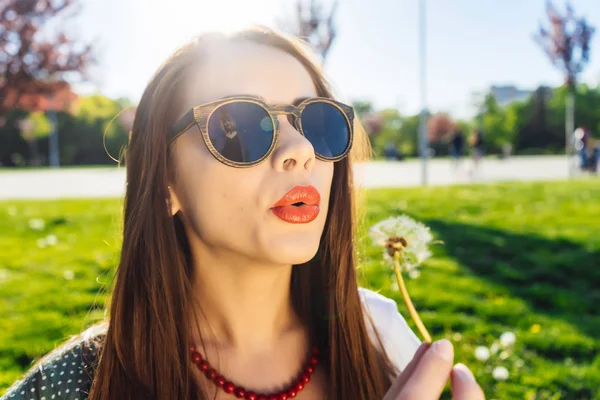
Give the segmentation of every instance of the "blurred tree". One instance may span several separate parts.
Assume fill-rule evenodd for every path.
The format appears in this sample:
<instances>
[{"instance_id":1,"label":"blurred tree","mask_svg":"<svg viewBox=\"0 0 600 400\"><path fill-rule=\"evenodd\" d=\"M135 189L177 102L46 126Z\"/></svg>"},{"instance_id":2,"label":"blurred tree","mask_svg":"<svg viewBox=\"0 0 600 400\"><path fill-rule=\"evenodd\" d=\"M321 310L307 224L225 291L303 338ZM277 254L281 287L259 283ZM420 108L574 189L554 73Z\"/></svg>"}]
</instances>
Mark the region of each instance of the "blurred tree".
<instances>
[{"instance_id":1,"label":"blurred tree","mask_svg":"<svg viewBox=\"0 0 600 400\"><path fill-rule=\"evenodd\" d=\"M132 105L125 99L114 100L100 94L96 94L80 98L74 109L74 116L65 113L59 114L59 126L61 130L61 163L76 164L104 164L113 162L110 157L117 159L123 148L127 143L129 129L119 119L120 112Z\"/></svg>"},{"instance_id":2,"label":"blurred tree","mask_svg":"<svg viewBox=\"0 0 600 400\"><path fill-rule=\"evenodd\" d=\"M332 44L337 34L337 30L334 23L334 19L339 2L338 0L334 0L327 13L322 2L318 0L296 0L295 19L295 25L290 26L289 22L283 24L285 30L305 40L313 46L322 57L324 63L328 54Z\"/></svg>"},{"instance_id":3,"label":"blurred tree","mask_svg":"<svg viewBox=\"0 0 600 400\"><path fill-rule=\"evenodd\" d=\"M565 77L565 85L567 89L565 134L566 150L567 155L572 155L572 136L575 128L574 113L575 90L578 76L587 64L590 56L590 41L595 29L583 18L575 17L571 4L567 2L566 13L561 15L553 4L551 0L547 0L546 6L548 18L550 22L551 28L547 29L542 26L534 39L539 43L551 60L563 73ZM569 172L573 172L570 163Z\"/></svg>"},{"instance_id":4,"label":"blurred tree","mask_svg":"<svg viewBox=\"0 0 600 400\"><path fill-rule=\"evenodd\" d=\"M367 115L372 113L373 111L373 106L371 102L362 100L359 100L352 102L352 105L356 114L359 118L362 118Z\"/></svg>"},{"instance_id":5,"label":"blurred tree","mask_svg":"<svg viewBox=\"0 0 600 400\"><path fill-rule=\"evenodd\" d=\"M400 128L402 124L402 119L397 109L385 109L371 115L373 117L377 117L380 122L378 132L371 136L371 143L373 148L374 156L379 157L384 156L384 152L386 148L392 146L398 150L400 143Z\"/></svg>"},{"instance_id":6,"label":"blurred tree","mask_svg":"<svg viewBox=\"0 0 600 400\"><path fill-rule=\"evenodd\" d=\"M418 156L418 138L421 114L416 114L418 115L408 116L402 118L399 131L399 146L401 153L407 156Z\"/></svg>"},{"instance_id":7,"label":"blurred tree","mask_svg":"<svg viewBox=\"0 0 600 400\"><path fill-rule=\"evenodd\" d=\"M369 137L373 138L380 134L383 128L385 123L385 119L381 114L377 113L373 113L367 115L359 120L363 125Z\"/></svg>"},{"instance_id":8,"label":"blurred tree","mask_svg":"<svg viewBox=\"0 0 600 400\"><path fill-rule=\"evenodd\" d=\"M19 127L21 131L21 136L29 145L29 155L30 165L37 166L41 164L39 157L38 146L38 140L47 137L52 130L52 126L50 122L43 112L31 112L28 117L19 121Z\"/></svg>"},{"instance_id":9,"label":"blurred tree","mask_svg":"<svg viewBox=\"0 0 600 400\"><path fill-rule=\"evenodd\" d=\"M514 129L517 134L515 138L515 149L518 151L525 150L528 152L543 152L548 151L557 152L564 144L564 136L561 129L553 129L550 122L551 112L550 103L552 96L552 89L542 86L537 89L526 102L516 103L510 104L507 108L507 115L512 118L512 125L507 129ZM564 101L562 107L558 113L564 115Z\"/></svg>"},{"instance_id":10,"label":"blurred tree","mask_svg":"<svg viewBox=\"0 0 600 400\"><path fill-rule=\"evenodd\" d=\"M493 94L489 93L485 98L483 107L484 111L482 121L482 131L485 137L486 151L491 152L498 152L506 145L512 144L517 133L514 129L516 122L513 115L509 121L506 110L498 105L496 98Z\"/></svg>"},{"instance_id":11,"label":"blurred tree","mask_svg":"<svg viewBox=\"0 0 600 400\"><path fill-rule=\"evenodd\" d=\"M370 138L372 139L378 135L381 131L385 122L383 117L378 113L374 112L373 107L371 102L359 100L352 103L356 116L365 129Z\"/></svg>"},{"instance_id":12,"label":"blurred tree","mask_svg":"<svg viewBox=\"0 0 600 400\"><path fill-rule=\"evenodd\" d=\"M91 60L90 46L84 46L69 38L59 27L57 20L71 16L67 11L73 11L73 6L76 0L1 0L0 5L0 116L17 107L32 111L54 109L64 109L73 99L73 95L69 88L69 84L65 81L65 76L82 73ZM52 22L52 29L46 29L49 22Z\"/></svg>"},{"instance_id":13,"label":"blurred tree","mask_svg":"<svg viewBox=\"0 0 600 400\"><path fill-rule=\"evenodd\" d=\"M57 113L57 126L60 133L60 161L62 165L94 165L115 163L111 158L119 159L120 154L127 143L131 117L128 113L133 109L129 101L123 99L113 100L97 93L96 95L81 97L69 112L61 111ZM39 154L46 154L49 147L49 137L39 134L34 144L24 139L29 139L28 133L23 137L21 128L22 120L27 120L29 115L24 110L16 110L7 114L5 125L0 128L0 165L23 165L28 158L32 161L30 155L33 150L31 146L35 145Z\"/></svg>"},{"instance_id":14,"label":"blurred tree","mask_svg":"<svg viewBox=\"0 0 600 400\"><path fill-rule=\"evenodd\" d=\"M449 115L444 113L440 113L432 116L428 121L427 126L427 130L428 140L430 143L434 143L442 141L446 137L454 131L454 123Z\"/></svg>"}]
</instances>

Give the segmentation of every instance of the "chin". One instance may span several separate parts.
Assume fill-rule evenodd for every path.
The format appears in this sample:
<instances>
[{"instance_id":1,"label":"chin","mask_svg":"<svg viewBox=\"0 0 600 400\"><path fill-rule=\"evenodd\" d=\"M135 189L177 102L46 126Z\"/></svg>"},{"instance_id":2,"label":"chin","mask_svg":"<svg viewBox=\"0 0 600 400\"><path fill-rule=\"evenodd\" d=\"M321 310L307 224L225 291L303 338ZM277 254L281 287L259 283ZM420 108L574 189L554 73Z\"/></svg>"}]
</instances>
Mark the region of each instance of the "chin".
<instances>
[{"instance_id":1,"label":"chin","mask_svg":"<svg viewBox=\"0 0 600 400\"><path fill-rule=\"evenodd\" d=\"M310 241L301 239L297 240L284 242L279 240L276 245L272 246L271 249L273 259L278 263L285 264L291 264L296 265L305 263L313 259L318 250L319 242L320 237L315 240Z\"/></svg>"}]
</instances>

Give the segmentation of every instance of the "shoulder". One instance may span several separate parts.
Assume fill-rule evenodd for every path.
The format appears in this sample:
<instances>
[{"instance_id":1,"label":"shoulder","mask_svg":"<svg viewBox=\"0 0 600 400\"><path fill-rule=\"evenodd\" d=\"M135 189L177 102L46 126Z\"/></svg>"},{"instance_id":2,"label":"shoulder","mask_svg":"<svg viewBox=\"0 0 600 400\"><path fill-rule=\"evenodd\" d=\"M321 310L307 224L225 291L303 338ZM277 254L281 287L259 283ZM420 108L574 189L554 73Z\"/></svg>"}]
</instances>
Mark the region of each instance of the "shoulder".
<instances>
[{"instance_id":1,"label":"shoulder","mask_svg":"<svg viewBox=\"0 0 600 400\"><path fill-rule=\"evenodd\" d=\"M421 342L410 328L404 318L398 311L397 305L395 301L380 294L364 288L359 288L359 294L363 304L363 308L367 314L367 325L372 339L376 342L375 331L379 335L384 349L392 362L401 372L411 360L421 343Z\"/></svg>"},{"instance_id":2,"label":"shoulder","mask_svg":"<svg viewBox=\"0 0 600 400\"><path fill-rule=\"evenodd\" d=\"M26 372L22 379L17 381L11 386L0 400L50 400L54 399L79 400L87 399L93 378L93 373L95 369L104 335L92 335L93 331L89 330L68 341L39 360L36 365Z\"/></svg>"}]
</instances>

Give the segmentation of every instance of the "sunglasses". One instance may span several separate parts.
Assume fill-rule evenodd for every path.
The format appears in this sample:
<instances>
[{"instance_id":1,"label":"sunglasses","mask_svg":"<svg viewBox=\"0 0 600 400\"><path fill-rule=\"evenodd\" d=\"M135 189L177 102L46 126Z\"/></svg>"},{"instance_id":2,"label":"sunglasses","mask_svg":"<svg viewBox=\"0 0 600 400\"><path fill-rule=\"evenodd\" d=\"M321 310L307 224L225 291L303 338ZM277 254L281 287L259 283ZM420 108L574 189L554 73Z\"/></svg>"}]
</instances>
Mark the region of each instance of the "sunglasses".
<instances>
[{"instance_id":1,"label":"sunglasses","mask_svg":"<svg viewBox=\"0 0 600 400\"><path fill-rule=\"evenodd\" d=\"M304 99L297 105L269 105L259 98L251 96L235 96L214 101L194 107L184 115L174 124L169 133L168 143L172 142L180 135L196 124L208 149L216 159L227 165L235 167L249 167L259 164L270 156L277 143L279 128L278 115L287 115L290 122L312 145L317 159L334 162L343 159L348 153L352 145L354 113L353 108L345 104L326 98L317 97Z\"/></svg>"}]
</instances>

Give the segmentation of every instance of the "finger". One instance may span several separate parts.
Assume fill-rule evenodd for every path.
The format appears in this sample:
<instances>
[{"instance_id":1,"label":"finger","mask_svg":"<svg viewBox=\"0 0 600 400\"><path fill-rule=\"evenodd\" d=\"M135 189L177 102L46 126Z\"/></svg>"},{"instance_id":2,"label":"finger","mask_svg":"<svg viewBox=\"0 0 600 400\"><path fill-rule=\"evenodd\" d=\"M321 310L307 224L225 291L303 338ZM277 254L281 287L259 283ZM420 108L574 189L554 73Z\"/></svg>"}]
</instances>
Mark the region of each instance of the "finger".
<instances>
[{"instance_id":1,"label":"finger","mask_svg":"<svg viewBox=\"0 0 600 400\"><path fill-rule=\"evenodd\" d=\"M407 382L402 389L397 400L411 400L415 399L432 400L439 398L448 380L452 368L454 356L454 352L452 344L447 340L444 339L433 343L429 350L423 356Z\"/></svg>"},{"instance_id":2,"label":"finger","mask_svg":"<svg viewBox=\"0 0 600 400\"><path fill-rule=\"evenodd\" d=\"M477 383L471 371L463 364L458 363L453 367L451 374L451 388L454 400L485 400L485 396L482 389Z\"/></svg>"},{"instance_id":3,"label":"finger","mask_svg":"<svg viewBox=\"0 0 600 400\"><path fill-rule=\"evenodd\" d=\"M394 382L388 391L384 400L395 399L405 383L413 372L418 364L423 355L427 350L430 346L430 344L424 341L418 348L409 364L405 368Z\"/></svg>"}]
</instances>

